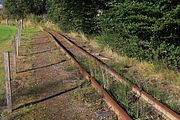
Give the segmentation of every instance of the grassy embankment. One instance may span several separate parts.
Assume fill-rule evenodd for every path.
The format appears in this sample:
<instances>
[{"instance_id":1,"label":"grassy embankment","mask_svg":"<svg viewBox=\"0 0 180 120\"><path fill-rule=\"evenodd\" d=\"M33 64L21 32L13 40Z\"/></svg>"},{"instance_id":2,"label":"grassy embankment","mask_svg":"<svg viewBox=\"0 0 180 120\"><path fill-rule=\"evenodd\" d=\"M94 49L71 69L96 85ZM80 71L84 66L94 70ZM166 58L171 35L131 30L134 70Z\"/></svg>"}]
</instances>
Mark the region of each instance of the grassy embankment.
<instances>
[{"instance_id":1,"label":"grassy embankment","mask_svg":"<svg viewBox=\"0 0 180 120\"><path fill-rule=\"evenodd\" d=\"M104 39L109 39L111 38L99 37L95 39L89 39L83 34L79 34L72 32L68 35L77 40L81 40L82 42L87 43L95 47L101 51L102 52L112 57L113 61L114 62L111 61L105 62L114 69L121 75L128 80L146 91L150 94L155 98L170 108L178 113L180 113L179 109L180 101L179 96L180 98L179 90L180 92L180 75L179 71L171 70L167 69L169 68L164 68L161 63L156 63L144 61L140 61L135 58L131 58L126 56L119 53L113 49L113 46L109 46L104 44L101 44Z\"/></svg>"},{"instance_id":2,"label":"grassy embankment","mask_svg":"<svg viewBox=\"0 0 180 120\"><path fill-rule=\"evenodd\" d=\"M11 51L11 40L13 35L15 35L16 31L16 27L14 26L0 25L0 106L2 106L5 98L5 88L4 77L5 79L4 75L4 71L3 56L3 51ZM23 31L22 35L22 39L24 38L28 39L26 38L31 38L37 31L36 29L32 28L25 28Z\"/></svg>"}]
</instances>

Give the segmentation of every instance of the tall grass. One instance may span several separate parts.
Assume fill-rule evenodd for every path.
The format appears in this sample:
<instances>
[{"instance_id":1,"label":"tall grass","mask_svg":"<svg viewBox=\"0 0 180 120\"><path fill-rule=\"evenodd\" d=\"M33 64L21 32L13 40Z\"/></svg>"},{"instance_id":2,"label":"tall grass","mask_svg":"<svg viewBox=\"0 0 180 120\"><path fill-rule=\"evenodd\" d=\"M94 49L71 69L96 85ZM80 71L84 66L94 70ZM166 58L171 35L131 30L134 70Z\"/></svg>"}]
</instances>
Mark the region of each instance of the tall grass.
<instances>
[{"instance_id":1,"label":"tall grass","mask_svg":"<svg viewBox=\"0 0 180 120\"><path fill-rule=\"evenodd\" d=\"M94 62L78 55L76 55L76 59L80 62L81 66L87 70L91 75L92 77L96 79L99 84L110 94L119 105L121 105L128 114L134 118L132 119L151 119L151 117L154 119L162 118L157 113L153 111L149 108L147 103L142 101L132 92L130 87L117 81L117 80L110 75L100 66Z\"/></svg>"},{"instance_id":2,"label":"tall grass","mask_svg":"<svg viewBox=\"0 0 180 120\"><path fill-rule=\"evenodd\" d=\"M141 61L137 60L136 58L132 58L125 55L119 53L112 49L112 47L106 44L102 43L100 43L100 41L96 39L89 39L83 34L79 34L72 32L68 34L74 39L80 40L82 42L90 45L97 48L100 51L113 58L112 59L111 61L105 61L106 63L121 75L128 80L146 91L150 94L155 98L170 108L178 113L180 113L179 109L180 105L179 100L180 96L179 91L180 81L180 74L178 71L172 70L165 68L160 64L153 62L149 62L141 60Z\"/></svg>"}]
</instances>

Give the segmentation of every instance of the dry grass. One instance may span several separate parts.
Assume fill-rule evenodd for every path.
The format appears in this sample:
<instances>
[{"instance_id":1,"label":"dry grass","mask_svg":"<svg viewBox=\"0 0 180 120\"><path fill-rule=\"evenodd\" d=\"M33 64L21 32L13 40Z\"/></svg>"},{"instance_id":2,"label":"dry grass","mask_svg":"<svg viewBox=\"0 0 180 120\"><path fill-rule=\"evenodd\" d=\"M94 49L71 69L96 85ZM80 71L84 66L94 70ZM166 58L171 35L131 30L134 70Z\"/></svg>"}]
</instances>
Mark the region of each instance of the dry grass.
<instances>
[{"instance_id":1,"label":"dry grass","mask_svg":"<svg viewBox=\"0 0 180 120\"><path fill-rule=\"evenodd\" d=\"M130 58L124 55L119 54L116 52L112 51L112 48L107 45L100 45L95 41L97 40L89 40L84 34L80 33L80 34L72 32L71 31L68 35L73 38L75 39L82 40L80 41L88 43L87 42L94 47L100 50L106 54L112 57L115 62L118 63L129 66L135 71L138 71L139 75L143 77L141 78L152 76L157 76L162 80L173 80L173 82L180 82L180 72L167 69L161 68L160 69L156 67L157 66L152 63L151 63L144 61L139 61L134 58Z\"/></svg>"},{"instance_id":2,"label":"dry grass","mask_svg":"<svg viewBox=\"0 0 180 120\"><path fill-rule=\"evenodd\" d=\"M80 34L71 32L68 35L72 38L82 42L84 43L88 43L90 45L94 47L103 53L109 56L114 60L106 63L113 67L116 71L121 73L123 77L124 77L132 82L137 85L144 89L150 94L154 97L166 104L172 109L178 113L180 112L178 108L180 104L179 105L180 91L180 72L161 67L160 65L151 63L146 61L138 61L138 60L134 58L130 58L124 55L119 54L116 52L112 51L112 48L106 45L101 45L96 42L96 40L91 39L90 41L84 34ZM122 73L124 69L126 69L126 73Z\"/></svg>"},{"instance_id":3,"label":"dry grass","mask_svg":"<svg viewBox=\"0 0 180 120\"><path fill-rule=\"evenodd\" d=\"M169 69L162 68L159 66L149 62L145 61L139 61L134 58L130 58L124 55L119 54L116 52L112 51L112 49L110 46L106 45L101 45L96 42L96 40L90 39L89 39L82 33L69 32L68 35L69 36L72 38L84 43L87 43L97 49L101 51L107 55L111 57L112 57L116 64L117 63L123 65L130 66L132 71L136 71L140 74L138 74L141 79L145 78L149 77L148 78L152 76L152 77L156 76L159 80L168 80L173 81L173 84L179 86L180 84L180 72L171 70ZM47 27L55 30L63 32L56 26L58 25L50 24L46 24Z\"/></svg>"}]
</instances>

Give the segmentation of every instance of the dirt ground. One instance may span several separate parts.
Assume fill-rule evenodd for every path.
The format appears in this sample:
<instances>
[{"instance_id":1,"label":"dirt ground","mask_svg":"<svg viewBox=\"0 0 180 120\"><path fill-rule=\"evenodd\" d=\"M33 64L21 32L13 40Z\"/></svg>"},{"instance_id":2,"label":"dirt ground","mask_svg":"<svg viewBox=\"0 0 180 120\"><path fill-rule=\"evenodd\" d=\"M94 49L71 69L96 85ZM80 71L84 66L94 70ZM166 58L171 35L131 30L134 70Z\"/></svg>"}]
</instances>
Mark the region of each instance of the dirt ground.
<instances>
[{"instance_id":1,"label":"dirt ground","mask_svg":"<svg viewBox=\"0 0 180 120\"><path fill-rule=\"evenodd\" d=\"M41 32L31 40L22 40L20 48L19 56L17 58L17 75L12 74L12 84L13 106L13 113L9 114L5 112L3 114L3 119L8 120L101 120L103 119L108 120L112 120L116 119L116 115L112 113L104 102L102 98L91 86L87 81L83 79L75 67L67 57L61 52L59 47L55 43L45 32Z\"/></svg>"}]
</instances>

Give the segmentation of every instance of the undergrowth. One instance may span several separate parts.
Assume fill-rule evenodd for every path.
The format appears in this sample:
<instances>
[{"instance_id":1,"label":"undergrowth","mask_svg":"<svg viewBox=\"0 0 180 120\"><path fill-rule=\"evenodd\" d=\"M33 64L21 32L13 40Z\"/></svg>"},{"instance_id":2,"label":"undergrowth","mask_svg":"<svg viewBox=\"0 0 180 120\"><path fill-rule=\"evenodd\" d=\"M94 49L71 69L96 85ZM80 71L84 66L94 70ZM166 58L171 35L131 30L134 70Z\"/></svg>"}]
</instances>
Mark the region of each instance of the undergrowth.
<instances>
[{"instance_id":1,"label":"undergrowth","mask_svg":"<svg viewBox=\"0 0 180 120\"><path fill-rule=\"evenodd\" d=\"M178 113L180 113L179 108L179 97L180 95L178 91L179 91L180 79L180 73L177 71L170 70L161 66L157 64L144 61L140 61L134 58L131 58L127 56L118 53L114 51L113 51L111 47L107 45L101 44L95 40L90 40L82 34L79 34L71 32L69 35L70 36L74 39L76 39L81 42L85 44L88 44L96 48L107 55L111 56L113 60L107 61L105 61L106 63L107 64L127 80L143 89L153 96L155 98L170 108Z\"/></svg>"},{"instance_id":2,"label":"undergrowth","mask_svg":"<svg viewBox=\"0 0 180 120\"><path fill-rule=\"evenodd\" d=\"M87 70L91 75L91 76L97 80L97 81L101 86L103 88L113 97L115 101L117 101L120 106L123 107L126 112L134 119L150 119L150 117L153 117L155 119L161 118L158 114L154 112L150 109L149 110L148 105L147 103L140 100L137 100L139 99L131 94L133 94L130 87L126 85L119 82L110 75L102 68L101 67L90 60L85 59L85 58L78 55L77 54L76 58L80 63L83 68ZM142 109L148 109L147 111L143 111Z\"/></svg>"},{"instance_id":3,"label":"undergrowth","mask_svg":"<svg viewBox=\"0 0 180 120\"><path fill-rule=\"evenodd\" d=\"M180 69L180 46L177 46L164 43L163 42L156 46L153 45L155 44L151 41L140 41L138 38L134 37L126 38L121 34L104 34L93 38L97 41L96 42L102 45L107 45L111 47L113 51L117 52L117 53L126 55L129 57L134 57L140 60L145 60L150 61L156 64L161 64L162 67L167 68L165 67L177 70Z\"/></svg>"}]
</instances>

